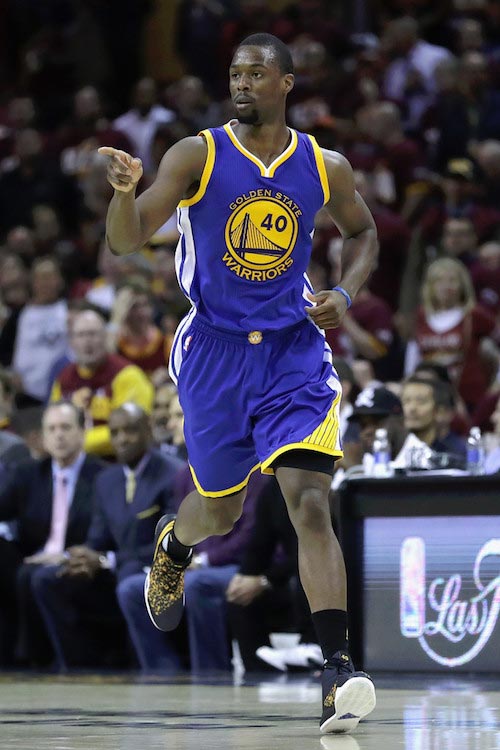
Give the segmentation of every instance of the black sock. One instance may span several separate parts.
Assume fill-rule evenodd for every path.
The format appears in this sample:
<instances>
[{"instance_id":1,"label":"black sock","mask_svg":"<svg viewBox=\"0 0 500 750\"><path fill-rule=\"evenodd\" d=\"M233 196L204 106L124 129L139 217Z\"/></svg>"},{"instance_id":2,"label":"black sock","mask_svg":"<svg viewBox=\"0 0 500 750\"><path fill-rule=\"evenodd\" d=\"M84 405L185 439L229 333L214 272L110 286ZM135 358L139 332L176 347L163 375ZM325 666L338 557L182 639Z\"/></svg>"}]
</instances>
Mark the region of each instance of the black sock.
<instances>
[{"instance_id":1,"label":"black sock","mask_svg":"<svg viewBox=\"0 0 500 750\"><path fill-rule=\"evenodd\" d=\"M318 639L319 644L322 650L324 658L328 661L338 650L348 651L347 616L347 612L341 610L329 609L312 613L312 618Z\"/></svg>"},{"instance_id":2,"label":"black sock","mask_svg":"<svg viewBox=\"0 0 500 750\"><path fill-rule=\"evenodd\" d=\"M188 559L192 551L192 547L186 546L179 542L175 535L173 528L168 536L167 549L167 553L174 562L183 563Z\"/></svg>"}]
</instances>

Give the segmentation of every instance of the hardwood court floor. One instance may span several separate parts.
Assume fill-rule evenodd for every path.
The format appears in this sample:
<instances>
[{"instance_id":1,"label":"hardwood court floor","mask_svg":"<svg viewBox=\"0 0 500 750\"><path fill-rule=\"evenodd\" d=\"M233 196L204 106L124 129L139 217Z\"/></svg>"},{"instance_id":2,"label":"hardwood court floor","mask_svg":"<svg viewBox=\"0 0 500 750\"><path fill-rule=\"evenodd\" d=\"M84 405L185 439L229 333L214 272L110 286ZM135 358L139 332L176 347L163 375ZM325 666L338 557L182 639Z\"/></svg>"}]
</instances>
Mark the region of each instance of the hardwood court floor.
<instances>
[{"instance_id":1,"label":"hardwood court floor","mask_svg":"<svg viewBox=\"0 0 500 750\"><path fill-rule=\"evenodd\" d=\"M0 678L0 750L376 750L500 750L500 679L476 680L467 677L456 680L429 677L385 677L376 680L378 708L359 726L355 734L320 736L318 730L320 688L316 678L292 676L266 677L241 685L234 685L230 679L216 675L198 680L185 676L173 679L79 675L56 677L2 674Z\"/></svg>"}]
</instances>

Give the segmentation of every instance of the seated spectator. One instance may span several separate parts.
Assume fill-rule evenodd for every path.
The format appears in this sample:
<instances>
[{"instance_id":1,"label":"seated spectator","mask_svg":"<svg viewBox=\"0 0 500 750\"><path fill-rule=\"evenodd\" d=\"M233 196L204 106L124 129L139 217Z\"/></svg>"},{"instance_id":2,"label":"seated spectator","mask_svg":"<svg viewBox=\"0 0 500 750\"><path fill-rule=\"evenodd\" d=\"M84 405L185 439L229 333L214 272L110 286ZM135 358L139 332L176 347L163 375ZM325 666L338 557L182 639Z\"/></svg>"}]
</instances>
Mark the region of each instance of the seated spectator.
<instances>
[{"instance_id":1,"label":"seated spectator","mask_svg":"<svg viewBox=\"0 0 500 750\"><path fill-rule=\"evenodd\" d=\"M89 302L107 312L111 312L119 285L128 277L143 275L149 276L151 272L149 261L142 253L135 253L128 256L115 256L107 246L104 238L100 244L98 260L98 270L100 275L91 282L83 292Z\"/></svg>"},{"instance_id":2,"label":"seated spectator","mask_svg":"<svg viewBox=\"0 0 500 750\"><path fill-rule=\"evenodd\" d=\"M144 604L145 568L152 558L155 525L163 514L173 510L173 480L182 463L173 457L160 455L153 447L149 420L146 413L133 403L126 403L110 413L109 428L118 464L105 469L96 480L94 488L94 510L85 543L67 548L67 558L63 563L39 570L33 581L33 589L52 643L60 669L85 665L96 666L103 661L102 643L97 643L88 626L105 618L116 622L118 612L116 598L127 623L130 637L142 668L169 668L178 666L178 659L171 657L164 647L164 634L153 627Z\"/></svg>"},{"instance_id":3,"label":"seated spectator","mask_svg":"<svg viewBox=\"0 0 500 750\"><path fill-rule=\"evenodd\" d=\"M355 401L353 411L349 419L349 426L344 436L344 457L341 462L345 470L365 462L369 473L371 463L370 459L364 459L366 453L371 457L376 430L383 427L387 429L389 442L391 447L391 457L397 455L403 442L401 415L402 411L400 399L385 387L380 385L374 387L370 386L361 391Z\"/></svg>"},{"instance_id":4,"label":"seated spectator","mask_svg":"<svg viewBox=\"0 0 500 750\"><path fill-rule=\"evenodd\" d=\"M73 324L76 317L80 312L91 310L100 315L102 314L101 310L96 306L84 299L70 299L67 303L67 330L68 338L65 352L52 365L49 375L49 386L46 397L46 401L50 400L50 396L56 380L58 376L64 368L75 360L75 356L71 344L71 340Z\"/></svg>"},{"instance_id":5,"label":"seated spectator","mask_svg":"<svg viewBox=\"0 0 500 750\"><path fill-rule=\"evenodd\" d=\"M481 181L484 194L484 200L486 204L497 209L500 204L500 140L485 140L477 144L474 149L474 155L481 171Z\"/></svg>"},{"instance_id":6,"label":"seated spectator","mask_svg":"<svg viewBox=\"0 0 500 750\"><path fill-rule=\"evenodd\" d=\"M90 280L80 285L79 296L85 296L88 301L97 306L106 312L111 311L116 294L116 288L119 282L124 278L124 274L122 258L113 254L107 246L105 239L102 239L99 246L97 264L98 276L91 281Z\"/></svg>"},{"instance_id":7,"label":"seated spectator","mask_svg":"<svg viewBox=\"0 0 500 750\"><path fill-rule=\"evenodd\" d=\"M444 389L439 389L439 395L442 395L443 399L440 405L439 418L438 437L446 437L450 430L459 435L464 436L468 434L469 426L469 415L465 406L450 378L447 368L441 365L425 361L421 361L417 366L412 374L418 378L440 383L444 385ZM402 382L399 387L402 389Z\"/></svg>"},{"instance_id":8,"label":"seated spectator","mask_svg":"<svg viewBox=\"0 0 500 750\"><path fill-rule=\"evenodd\" d=\"M109 328L108 347L111 351L116 351L130 362L136 365L150 377L154 384L162 382L168 375L168 363L172 341L154 324L154 312L151 295L147 283L139 279L134 279L125 282L121 285L113 306Z\"/></svg>"},{"instance_id":9,"label":"seated spectator","mask_svg":"<svg viewBox=\"0 0 500 750\"><path fill-rule=\"evenodd\" d=\"M473 224L470 218L463 216L461 217L451 217L446 220L443 227L440 246L443 254L448 257L454 258L462 262L469 270L477 259L478 253L478 242L476 232Z\"/></svg>"},{"instance_id":10,"label":"seated spectator","mask_svg":"<svg viewBox=\"0 0 500 750\"><path fill-rule=\"evenodd\" d=\"M170 427L170 422L171 406L173 399L177 397L177 388L172 381L167 381L155 389L155 392L151 417L152 426L153 440L157 448L162 452L172 455L177 455L178 449L173 443L173 436Z\"/></svg>"},{"instance_id":11,"label":"seated spectator","mask_svg":"<svg viewBox=\"0 0 500 750\"><path fill-rule=\"evenodd\" d=\"M156 83L152 78L146 77L141 79L136 83L132 92L132 108L113 121L113 128L125 134L132 145L132 150L128 152L141 159L145 175L149 175L155 168L152 158L151 148L154 135L157 128L162 125L172 122L175 118L174 112L158 104L158 95Z\"/></svg>"},{"instance_id":12,"label":"seated spectator","mask_svg":"<svg viewBox=\"0 0 500 750\"><path fill-rule=\"evenodd\" d=\"M83 452L83 415L72 403L60 402L46 406L43 417L43 439L48 458L24 462L8 474L0 489L0 519L17 521L16 541L0 540L0 589L2 593L2 607L0 616L10 641L17 617L19 629L18 655L22 662L46 667L52 659L51 650L39 612L32 595L33 578L40 569L61 562L65 546L83 543L90 522L92 501L92 482L103 466L101 462ZM9 651L4 642L0 651ZM15 651L10 642L10 654Z\"/></svg>"},{"instance_id":13,"label":"seated spectator","mask_svg":"<svg viewBox=\"0 0 500 750\"><path fill-rule=\"evenodd\" d=\"M418 22L409 16L404 16L388 23L385 29L383 43L387 52L392 56L393 60L386 69L384 84L384 94L390 99L406 103L408 108L407 125L412 131L417 132L422 115L432 100L432 96L436 90L435 69L439 63L452 57L451 52L444 47L428 43L419 36Z\"/></svg>"},{"instance_id":14,"label":"seated spectator","mask_svg":"<svg viewBox=\"0 0 500 750\"><path fill-rule=\"evenodd\" d=\"M476 304L472 282L466 268L457 259L443 258L435 261L428 267L421 292L423 305L418 309L414 340L408 344L405 371L411 373L421 359L446 366L452 381L469 409L475 406L487 389L491 375L486 371L485 359L481 367L482 342L493 333L496 323L488 312Z\"/></svg>"},{"instance_id":15,"label":"seated spectator","mask_svg":"<svg viewBox=\"0 0 500 750\"><path fill-rule=\"evenodd\" d=\"M368 281L369 288L377 297L383 299L394 312L397 308L399 291L410 240L410 228L400 214L383 205L376 195L377 175L357 170L355 174L355 178L357 190L370 208L378 230L379 250L377 265Z\"/></svg>"},{"instance_id":16,"label":"seated spectator","mask_svg":"<svg viewBox=\"0 0 500 750\"><path fill-rule=\"evenodd\" d=\"M459 159L455 158L448 161L443 176L431 179L429 185L432 189L419 211L418 222L424 243L438 243L444 222L449 218L466 217L472 221L479 242L483 242L490 238L499 226L500 218L500 211L497 206L489 206L481 200L480 188L474 170L473 162L469 159Z\"/></svg>"},{"instance_id":17,"label":"seated spectator","mask_svg":"<svg viewBox=\"0 0 500 750\"><path fill-rule=\"evenodd\" d=\"M170 400L169 409L169 413L167 425L167 429L171 436L171 445L176 449L176 455L185 460L187 460L187 449L185 444L184 431L184 414L179 399L177 392Z\"/></svg>"},{"instance_id":18,"label":"seated spectator","mask_svg":"<svg viewBox=\"0 0 500 750\"><path fill-rule=\"evenodd\" d=\"M107 143L116 148L131 152L131 144L126 135L112 126L104 115L100 94L94 86L86 85L81 88L74 94L72 115L60 128L55 145L60 157L61 168L64 173L72 176L79 180L83 179L89 171L93 163L100 159L97 153L97 148Z\"/></svg>"},{"instance_id":19,"label":"seated spectator","mask_svg":"<svg viewBox=\"0 0 500 750\"><path fill-rule=\"evenodd\" d=\"M449 408L450 400L452 400L451 389L443 383L413 376L409 378L403 383L401 399L405 429L417 437L420 442L428 446L434 451L465 459L466 448L464 439L451 431L446 434L440 436L443 426L440 417L441 410Z\"/></svg>"},{"instance_id":20,"label":"seated spectator","mask_svg":"<svg viewBox=\"0 0 500 750\"><path fill-rule=\"evenodd\" d=\"M477 51L467 51L460 59L452 58L438 64L435 70L437 90L433 100L425 116L424 125L431 129L432 139L435 143L433 147L433 164L439 171L443 171L450 160L467 158L472 154L481 163L480 149L478 142L498 137L500 122L498 111L499 94L498 88L492 85L491 77L485 56ZM491 196L487 195L486 202L498 208L498 203L491 203Z\"/></svg>"},{"instance_id":21,"label":"seated spectator","mask_svg":"<svg viewBox=\"0 0 500 750\"><path fill-rule=\"evenodd\" d=\"M7 232L5 240L5 249L7 257L15 256L24 269L30 268L37 254L37 248L34 230L29 227L24 225L17 225ZM32 213L30 212L30 220Z\"/></svg>"},{"instance_id":22,"label":"seated spectator","mask_svg":"<svg viewBox=\"0 0 500 750\"><path fill-rule=\"evenodd\" d=\"M64 368L55 381L51 396L52 401L62 397L69 399L84 411L86 428L85 445L87 452L104 456L112 456L112 450L108 422L111 411L125 403L131 401L150 413L153 399L153 386L143 371L119 355L108 353L106 325L104 318L93 310L87 310L77 314L72 325L70 342L74 352L75 360Z\"/></svg>"},{"instance_id":23,"label":"seated spectator","mask_svg":"<svg viewBox=\"0 0 500 750\"><path fill-rule=\"evenodd\" d=\"M376 296L365 286L358 293L352 303L351 307L344 317L340 328L326 330L326 338L333 351L339 351L339 343L344 345L344 357L350 359L361 358L371 360L376 377L381 380L391 379L396 380L401 376L403 361L403 350L392 322L392 312L384 300Z\"/></svg>"},{"instance_id":24,"label":"seated spectator","mask_svg":"<svg viewBox=\"0 0 500 750\"><path fill-rule=\"evenodd\" d=\"M13 361L13 368L20 378L22 391L43 403L46 397L51 369L55 361L65 353L67 342L67 302L62 297L64 283L57 261L49 256L35 260L31 270L32 295L30 301L23 309L19 316Z\"/></svg>"},{"instance_id":25,"label":"seated spectator","mask_svg":"<svg viewBox=\"0 0 500 750\"><path fill-rule=\"evenodd\" d=\"M0 175L0 235L18 225L29 226L32 219L32 211L35 204L44 203L54 206L60 216L64 218L65 229L71 230L75 227L78 210L81 204L81 199L76 182L72 178L65 175L46 155L43 148L42 135L36 130L28 128L15 133L15 161L12 169Z\"/></svg>"},{"instance_id":26,"label":"seated spectator","mask_svg":"<svg viewBox=\"0 0 500 750\"><path fill-rule=\"evenodd\" d=\"M374 190L375 196L380 203L391 206L397 210L403 205L407 191L417 180L420 169L425 161L423 151L417 141L407 137L404 131L399 107L388 101L374 101L357 111L356 118L360 136L346 154L355 169L360 169L373 174Z\"/></svg>"},{"instance_id":27,"label":"seated spectator","mask_svg":"<svg viewBox=\"0 0 500 750\"><path fill-rule=\"evenodd\" d=\"M23 96L17 96L8 101L7 107L2 114L0 132L0 171L3 171L11 166L12 160L12 155L15 139L15 134L20 130L36 126L37 113L35 107L34 101L31 97Z\"/></svg>"},{"instance_id":28,"label":"seated spectator","mask_svg":"<svg viewBox=\"0 0 500 750\"><path fill-rule=\"evenodd\" d=\"M220 115L218 106L211 101L207 93L207 89L200 78L190 75L184 75L177 81L167 87L164 97L167 103L175 112L178 119L174 132L178 133L177 140L182 136L182 129L184 129L184 135L190 135L198 132L208 127L216 127L220 122Z\"/></svg>"}]
</instances>

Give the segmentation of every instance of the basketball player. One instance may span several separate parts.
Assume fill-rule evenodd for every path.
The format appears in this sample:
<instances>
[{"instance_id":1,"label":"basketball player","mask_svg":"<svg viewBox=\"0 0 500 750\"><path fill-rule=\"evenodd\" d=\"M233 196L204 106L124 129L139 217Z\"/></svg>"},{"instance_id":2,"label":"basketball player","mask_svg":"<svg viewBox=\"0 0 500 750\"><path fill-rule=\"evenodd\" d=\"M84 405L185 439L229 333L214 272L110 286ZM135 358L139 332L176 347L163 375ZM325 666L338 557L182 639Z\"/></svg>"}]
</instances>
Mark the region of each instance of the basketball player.
<instances>
[{"instance_id":1,"label":"basketball player","mask_svg":"<svg viewBox=\"0 0 500 750\"><path fill-rule=\"evenodd\" d=\"M348 652L345 571L341 550L332 530L328 499L335 458L342 456L338 419L341 386L331 363L331 353L321 330L339 325L351 301L372 270L378 249L373 217L355 190L351 166L340 154L320 149L313 138L286 127L285 101L295 82L290 52L280 40L266 33L247 37L236 50L230 69L230 91L238 118L224 126L181 140L164 154L155 183L135 199L135 190L143 170L139 159L105 146L99 152L110 157L108 180L115 190L107 216L107 238L113 253L122 255L138 250L177 207L181 236L175 258L180 285L193 307L176 332L170 362L171 376L177 383L185 420L185 438L196 491L185 497L176 518L165 517L158 523L154 559L145 590L147 607L154 625L163 630L173 629L181 618L183 606L183 572L191 560L192 547L211 535L226 535L240 516L249 475L257 469L277 477L298 537L300 575L324 657L322 733L350 731L375 707L375 691L369 676L355 670ZM324 205L343 235L341 286L314 294L306 274L316 213Z\"/></svg>"}]
</instances>

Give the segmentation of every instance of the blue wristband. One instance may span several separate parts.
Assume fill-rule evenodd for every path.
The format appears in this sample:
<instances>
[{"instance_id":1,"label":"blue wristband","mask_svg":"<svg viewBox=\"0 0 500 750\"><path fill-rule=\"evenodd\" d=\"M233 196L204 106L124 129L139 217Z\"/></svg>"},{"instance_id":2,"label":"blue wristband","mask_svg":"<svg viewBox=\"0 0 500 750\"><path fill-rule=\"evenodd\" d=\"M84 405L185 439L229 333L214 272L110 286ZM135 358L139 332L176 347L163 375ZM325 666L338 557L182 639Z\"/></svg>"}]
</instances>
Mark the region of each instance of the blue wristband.
<instances>
[{"instance_id":1,"label":"blue wristband","mask_svg":"<svg viewBox=\"0 0 500 750\"><path fill-rule=\"evenodd\" d=\"M332 290L341 293L346 300L348 309L351 307L352 303L351 297L348 293L343 287L339 286L335 286Z\"/></svg>"}]
</instances>

